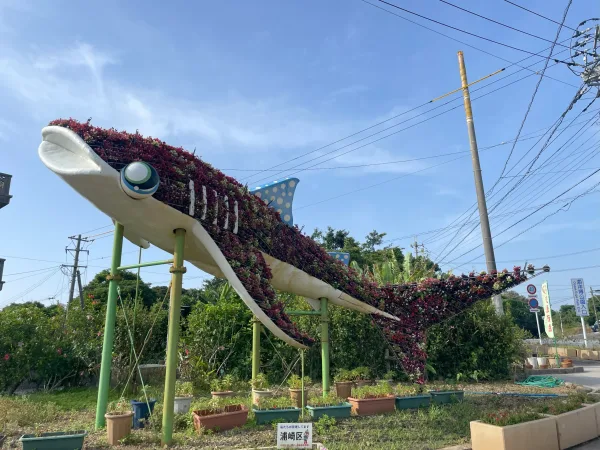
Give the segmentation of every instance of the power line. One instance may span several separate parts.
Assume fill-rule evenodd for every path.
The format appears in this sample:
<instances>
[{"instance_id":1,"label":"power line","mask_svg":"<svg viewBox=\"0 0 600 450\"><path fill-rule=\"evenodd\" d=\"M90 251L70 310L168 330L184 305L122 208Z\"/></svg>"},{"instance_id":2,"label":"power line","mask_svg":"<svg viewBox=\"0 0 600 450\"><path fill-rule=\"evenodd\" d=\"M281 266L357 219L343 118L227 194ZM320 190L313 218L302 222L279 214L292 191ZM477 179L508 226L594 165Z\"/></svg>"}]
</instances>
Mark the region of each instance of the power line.
<instances>
[{"instance_id":1,"label":"power line","mask_svg":"<svg viewBox=\"0 0 600 450\"><path fill-rule=\"evenodd\" d=\"M490 38L485 37L462 29L430 18L388 2L384 0L378 0L378 1L387 5L403 11L421 18L443 26L478 38L484 40L515 50L534 56L540 56L539 54L503 43ZM558 60L554 62L561 63L568 65L568 66L572 64L564 61ZM366 3L372 5L371 3L365 0L360 0Z\"/></svg>"},{"instance_id":2,"label":"power line","mask_svg":"<svg viewBox=\"0 0 600 450\"><path fill-rule=\"evenodd\" d=\"M509 0L503 0L510 4L526 11L530 13L545 19L556 24L560 24L560 22L554 20L548 17L533 11L517 4ZM564 27L569 29L573 31L577 31L577 30L566 25L563 25Z\"/></svg>"},{"instance_id":3,"label":"power line","mask_svg":"<svg viewBox=\"0 0 600 450\"><path fill-rule=\"evenodd\" d=\"M457 9L461 10L470 14L481 18L499 25L521 33L547 42L555 44L553 41L545 38L511 26L474 12L468 9L459 6L449 2L445 0L438 0L444 3ZM566 48L571 48L562 44L561 44L557 44Z\"/></svg>"},{"instance_id":4,"label":"power line","mask_svg":"<svg viewBox=\"0 0 600 450\"><path fill-rule=\"evenodd\" d=\"M28 271L22 272L13 273L7 274L3 274L3 276L13 276L18 275L31 273L44 271L57 268L57 266L51 266L45 268Z\"/></svg>"}]
</instances>

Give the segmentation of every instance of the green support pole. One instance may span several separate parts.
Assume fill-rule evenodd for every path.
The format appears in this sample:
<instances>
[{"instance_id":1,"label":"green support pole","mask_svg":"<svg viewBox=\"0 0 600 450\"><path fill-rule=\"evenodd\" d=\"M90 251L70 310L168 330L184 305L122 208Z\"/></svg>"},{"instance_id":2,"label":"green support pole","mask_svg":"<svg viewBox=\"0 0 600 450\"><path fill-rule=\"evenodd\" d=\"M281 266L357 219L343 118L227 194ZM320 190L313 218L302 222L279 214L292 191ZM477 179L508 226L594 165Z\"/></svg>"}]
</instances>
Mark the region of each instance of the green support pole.
<instances>
[{"instance_id":1,"label":"green support pole","mask_svg":"<svg viewBox=\"0 0 600 450\"><path fill-rule=\"evenodd\" d=\"M253 323L253 329L252 352L252 380L255 380L260 372L260 343L261 323L255 316L252 321Z\"/></svg>"},{"instance_id":2,"label":"green support pole","mask_svg":"<svg viewBox=\"0 0 600 450\"><path fill-rule=\"evenodd\" d=\"M329 321L328 314L328 298L321 298L321 347L322 369L322 374L323 398L329 393L330 385L330 377L329 370L330 366L329 353L329 332L328 325Z\"/></svg>"},{"instance_id":3,"label":"green support pole","mask_svg":"<svg viewBox=\"0 0 600 450\"><path fill-rule=\"evenodd\" d=\"M304 349L300 349L301 359L301 387L302 391L301 396L301 403L302 407L301 412L302 418L304 418L305 410L305 388L304 379L305 375L304 368Z\"/></svg>"},{"instance_id":4,"label":"green support pole","mask_svg":"<svg viewBox=\"0 0 600 450\"><path fill-rule=\"evenodd\" d=\"M113 248L110 274L107 278L109 281L109 287L106 314L99 381L95 426L96 430L104 427L110 386L111 368L117 305L117 290L119 277L118 270L121 262L124 226L116 221L115 226L113 242Z\"/></svg>"},{"instance_id":5,"label":"green support pole","mask_svg":"<svg viewBox=\"0 0 600 450\"><path fill-rule=\"evenodd\" d=\"M166 370L162 426L162 445L170 445L172 440L173 427L174 405L176 373L178 358L177 354L179 339L181 307L181 301L182 281L183 273L187 270L183 267L184 255L185 229L175 229L175 248L173 262L170 272L172 272L169 314L167 343Z\"/></svg>"}]
</instances>

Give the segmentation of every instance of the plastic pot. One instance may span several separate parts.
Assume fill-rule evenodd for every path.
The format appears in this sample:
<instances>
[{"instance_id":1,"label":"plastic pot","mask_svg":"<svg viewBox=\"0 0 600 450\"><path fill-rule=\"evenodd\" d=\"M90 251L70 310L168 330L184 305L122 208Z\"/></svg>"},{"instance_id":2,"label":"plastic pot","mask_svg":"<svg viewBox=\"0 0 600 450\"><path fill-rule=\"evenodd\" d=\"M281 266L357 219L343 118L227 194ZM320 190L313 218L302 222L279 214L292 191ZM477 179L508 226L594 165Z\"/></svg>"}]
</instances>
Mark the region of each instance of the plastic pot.
<instances>
[{"instance_id":1,"label":"plastic pot","mask_svg":"<svg viewBox=\"0 0 600 450\"><path fill-rule=\"evenodd\" d=\"M296 407L300 408L307 405L308 394L308 390L306 388L304 391L304 402L302 402L302 389L291 389L290 387L289 391L291 400L294 402Z\"/></svg>"},{"instance_id":2,"label":"plastic pot","mask_svg":"<svg viewBox=\"0 0 600 450\"><path fill-rule=\"evenodd\" d=\"M346 402L339 405L323 406L310 406L310 405L306 407L309 413L313 420L318 420L324 415L338 419L339 418L347 418L351 416L351 404Z\"/></svg>"},{"instance_id":3,"label":"plastic pot","mask_svg":"<svg viewBox=\"0 0 600 450\"><path fill-rule=\"evenodd\" d=\"M252 403L255 405L259 405L262 398L268 398L272 396L272 392L268 390L252 390Z\"/></svg>"},{"instance_id":4,"label":"plastic pot","mask_svg":"<svg viewBox=\"0 0 600 450\"><path fill-rule=\"evenodd\" d=\"M381 414L393 412L395 411L395 404L396 398L392 395L376 398L357 399L352 397L348 398L349 403L351 404L352 412L357 415L361 416Z\"/></svg>"},{"instance_id":5,"label":"plastic pot","mask_svg":"<svg viewBox=\"0 0 600 450\"><path fill-rule=\"evenodd\" d=\"M189 412L193 398L192 396L187 396L185 397L175 397L174 402L174 413L177 414L184 414Z\"/></svg>"},{"instance_id":6,"label":"plastic pot","mask_svg":"<svg viewBox=\"0 0 600 450\"><path fill-rule=\"evenodd\" d=\"M154 408L155 402L156 404L156 399L150 399L148 402L142 401L131 400L131 404L133 409L134 416L133 423L133 428L135 429L144 428L145 423L150 416Z\"/></svg>"},{"instance_id":7,"label":"plastic pot","mask_svg":"<svg viewBox=\"0 0 600 450\"><path fill-rule=\"evenodd\" d=\"M71 450L77 450L82 449L84 443L84 439L87 434L87 431L78 431L74 432L63 432L43 433L39 436L32 434L23 435L19 440L22 444L23 450L62 450L66 449Z\"/></svg>"},{"instance_id":8,"label":"plastic pot","mask_svg":"<svg viewBox=\"0 0 600 450\"><path fill-rule=\"evenodd\" d=\"M108 440L109 445L118 445L120 440L130 434L132 427L132 420L134 415L133 411L121 414L105 414L106 423Z\"/></svg>"},{"instance_id":9,"label":"plastic pot","mask_svg":"<svg viewBox=\"0 0 600 450\"><path fill-rule=\"evenodd\" d=\"M535 370L536 369L538 368L538 364L537 359L536 357L528 357L527 360L528 364L532 366Z\"/></svg>"},{"instance_id":10,"label":"plastic pot","mask_svg":"<svg viewBox=\"0 0 600 450\"><path fill-rule=\"evenodd\" d=\"M344 381L342 382L335 382L336 392L337 397L344 399L346 399L351 396L351 392L353 384L353 382L351 381Z\"/></svg>"},{"instance_id":11,"label":"plastic pot","mask_svg":"<svg viewBox=\"0 0 600 450\"><path fill-rule=\"evenodd\" d=\"M215 391L210 393L213 399L217 399L224 398L232 397L236 394L235 393L234 391Z\"/></svg>"},{"instance_id":12,"label":"plastic pot","mask_svg":"<svg viewBox=\"0 0 600 450\"><path fill-rule=\"evenodd\" d=\"M546 357L537 357L537 365L541 367L542 366L546 366L547 369L548 363L548 358Z\"/></svg>"},{"instance_id":13,"label":"plastic pot","mask_svg":"<svg viewBox=\"0 0 600 450\"><path fill-rule=\"evenodd\" d=\"M193 412L194 427L199 433L201 429L207 429L219 431L227 430L245 425L247 421L248 412L249 412L247 407L243 405L230 405L217 412L209 410L197 410Z\"/></svg>"},{"instance_id":14,"label":"plastic pot","mask_svg":"<svg viewBox=\"0 0 600 450\"><path fill-rule=\"evenodd\" d=\"M396 397L395 403L396 409L400 410L405 409L417 409L422 407L426 407L430 406L431 399L431 395L418 395L416 396L412 396Z\"/></svg>"},{"instance_id":15,"label":"plastic pot","mask_svg":"<svg viewBox=\"0 0 600 450\"><path fill-rule=\"evenodd\" d=\"M299 408L281 409L272 409L260 410L253 408L257 424L263 424L272 422L276 420L283 420L287 422L297 422L301 411Z\"/></svg>"}]
</instances>

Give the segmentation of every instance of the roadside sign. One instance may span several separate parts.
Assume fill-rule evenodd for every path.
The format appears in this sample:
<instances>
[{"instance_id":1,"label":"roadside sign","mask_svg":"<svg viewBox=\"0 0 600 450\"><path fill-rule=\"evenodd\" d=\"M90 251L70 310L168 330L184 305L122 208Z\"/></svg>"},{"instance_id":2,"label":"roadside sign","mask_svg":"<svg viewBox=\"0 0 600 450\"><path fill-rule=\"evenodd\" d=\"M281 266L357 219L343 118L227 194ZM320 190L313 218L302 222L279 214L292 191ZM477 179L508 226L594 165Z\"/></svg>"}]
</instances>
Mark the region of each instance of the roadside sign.
<instances>
[{"instance_id":1,"label":"roadside sign","mask_svg":"<svg viewBox=\"0 0 600 450\"><path fill-rule=\"evenodd\" d=\"M527 293L531 296L535 295L537 291L536 286L532 284L529 284L526 289L527 289Z\"/></svg>"},{"instance_id":2,"label":"roadside sign","mask_svg":"<svg viewBox=\"0 0 600 450\"><path fill-rule=\"evenodd\" d=\"M530 312L539 312L539 303L537 297L530 297L528 301L530 310Z\"/></svg>"},{"instance_id":3,"label":"roadside sign","mask_svg":"<svg viewBox=\"0 0 600 450\"><path fill-rule=\"evenodd\" d=\"M543 281L541 289L541 294L543 303L545 332L549 338L554 338L554 333L552 320L550 299L548 287L548 281Z\"/></svg>"},{"instance_id":4,"label":"roadside sign","mask_svg":"<svg viewBox=\"0 0 600 450\"><path fill-rule=\"evenodd\" d=\"M305 448L307 449L312 448L312 423L277 423L277 448Z\"/></svg>"},{"instance_id":5,"label":"roadside sign","mask_svg":"<svg viewBox=\"0 0 600 450\"><path fill-rule=\"evenodd\" d=\"M585 317L589 316L586 293L585 292L584 282L582 278L571 279L572 290L573 294L575 308L577 316L581 317Z\"/></svg>"}]
</instances>

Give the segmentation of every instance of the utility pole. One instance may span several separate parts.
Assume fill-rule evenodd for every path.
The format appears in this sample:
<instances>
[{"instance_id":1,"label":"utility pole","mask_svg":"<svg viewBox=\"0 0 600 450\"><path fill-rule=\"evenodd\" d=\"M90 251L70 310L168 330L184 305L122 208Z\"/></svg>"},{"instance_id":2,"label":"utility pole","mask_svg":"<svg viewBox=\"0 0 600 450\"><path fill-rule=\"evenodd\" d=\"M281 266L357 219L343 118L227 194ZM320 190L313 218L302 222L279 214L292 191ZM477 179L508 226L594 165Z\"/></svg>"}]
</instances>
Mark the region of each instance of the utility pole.
<instances>
[{"instance_id":1,"label":"utility pole","mask_svg":"<svg viewBox=\"0 0 600 450\"><path fill-rule=\"evenodd\" d=\"M464 103L470 146L477 199L483 244L488 274L496 270L496 265L487 208L480 164L476 137L471 104L463 52L459 50L458 57L460 74L463 92ZM497 314L504 315L502 299L500 295L494 295L493 302Z\"/></svg>"},{"instance_id":2,"label":"utility pole","mask_svg":"<svg viewBox=\"0 0 600 450\"><path fill-rule=\"evenodd\" d=\"M74 296L75 283L77 278L79 283L80 297L80 304L82 311L85 307L82 292L79 268L83 266L79 266L79 256L80 252L88 252L88 250L81 250L81 242L88 242L87 238L82 238L81 235L76 236L78 237L72 236L68 238L76 241L76 245L74 249L70 248L66 248L65 251L74 252L74 264L71 266L64 266L72 268L72 274L70 288L69 301L69 305L72 301ZM68 304L67 307L68 310Z\"/></svg>"},{"instance_id":3,"label":"utility pole","mask_svg":"<svg viewBox=\"0 0 600 450\"><path fill-rule=\"evenodd\" d=\"M595 302L594 295L594 291L592 287L590 287L590 291L593 308L595 315L596 321L598 324L598 316L596 307Z\"/></svg>"},{"instance_id":4,"label":"utility pole","mask_svg":"<svg viewBox=\"0 0 600 450\"><path fill-rule=\"evenodd\" d=\"M415 249L415 258L419 257L418 256L419 251L419 247L421 247L424 251L424 247L425 248L423 244L418 244L417 239L417 238L415 235L414 242L414 243L410 245L411 247Z\"/></svg>"}]
</instances>

